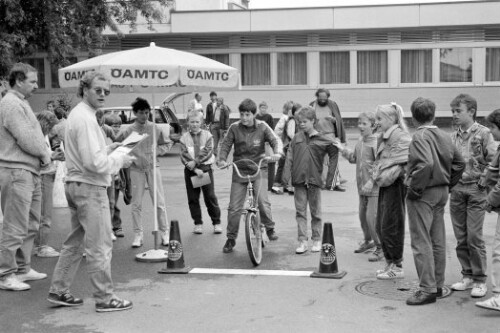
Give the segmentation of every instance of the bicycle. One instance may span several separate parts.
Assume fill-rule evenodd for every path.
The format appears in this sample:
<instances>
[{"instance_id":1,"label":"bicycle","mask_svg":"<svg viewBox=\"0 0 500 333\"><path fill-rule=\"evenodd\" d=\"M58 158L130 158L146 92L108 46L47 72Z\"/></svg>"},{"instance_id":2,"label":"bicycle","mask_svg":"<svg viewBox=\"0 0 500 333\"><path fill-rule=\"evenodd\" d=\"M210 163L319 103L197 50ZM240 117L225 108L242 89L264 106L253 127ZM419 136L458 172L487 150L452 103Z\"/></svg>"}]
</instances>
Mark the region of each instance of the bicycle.
<instances>
[{"instance_id":1,"label":"bicycle","mask_svg":"<svg viewBox=\"0 0 500 333\"><path fill-rule=\"evenodd\" d=\"M263 239L264 227L260 222L260 218L257 199L259 194L254 195L254 188L251 179L255 177L260 173L260 169L262 162L269 159L267 157L260 160L258 164L251 160L247 159L242 159L236 162L230 163L226 167L232 166L240 178L245 178L248 180L247 187L246 206L241 214L240 223L243 219L245 222L245 236L248 253L253 264L257 266L261 263L262 257L262 248L266 246ZM246 161L248 161L257 166L257 170L254 174L242 176L241 172L236 163Z\"/></svg>"}]
</instances>

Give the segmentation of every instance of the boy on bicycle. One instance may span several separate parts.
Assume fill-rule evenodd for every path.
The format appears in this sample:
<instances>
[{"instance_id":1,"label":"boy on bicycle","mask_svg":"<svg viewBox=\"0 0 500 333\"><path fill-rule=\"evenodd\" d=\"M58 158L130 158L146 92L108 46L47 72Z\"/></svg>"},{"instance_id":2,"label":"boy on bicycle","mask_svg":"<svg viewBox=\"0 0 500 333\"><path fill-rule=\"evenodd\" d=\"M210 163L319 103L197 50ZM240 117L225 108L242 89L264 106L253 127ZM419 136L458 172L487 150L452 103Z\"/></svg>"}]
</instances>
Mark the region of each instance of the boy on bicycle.
<instances>
[{"instance_id":1,"label":"boy on bicycle","mask_svg":"<svg viewBox=\"0 0 500 333\"><path fill-rule=\"evenodd\" d=\"M321 194L323 163L324 158L328 154L331 164L337 156L337 148L334 144L334 139L319 132L314 127L317 122L316 111L311 107L304 107L300 109L296 115L300 130L294 137L289 146L282 178L283 183L287 184L291 177L292 184L295 188L294 197L298 230L298 237L299 245L296 250L296 254L303 254L308 250L307 233L307 206L308 202L311 213L311 224L313 245L311 249L312 253L321 251L321 228L322 224L321 215Z\"/></svg>"},{"instance_id":2,"label":"boy on bicycle","mask_svg":"<svg viewBox=\"0 0 500 333\"><path fill-rule=\"evenodd\" d=\"M239 106L240 120L229 127L227 134L222 143L217 163L219 167L225 167L227 164L226 159L234 144L233 163L243 159L248 159L258 164L260 159L265 158L265 143L268 142L272 148L274 154L270 156L270 160L275 162L280 159L282 152L282 144L271 128L264 122L254 118L257 111L257 105L250 99L244 99ZM244 205L247 188L247 179L241 178L233 171L228 212L227 240L223 248L223 253L229 253L233 251L238 233L240 217ZM257 198L261 220L266 229L267 237L272 241L279 239L274 229L275 225L274 221L272 220L271 205L267 195L268 178L267 171L267 163L262 163L261 172L252 180L255 194Z\"/></svg>"}]
</instances>

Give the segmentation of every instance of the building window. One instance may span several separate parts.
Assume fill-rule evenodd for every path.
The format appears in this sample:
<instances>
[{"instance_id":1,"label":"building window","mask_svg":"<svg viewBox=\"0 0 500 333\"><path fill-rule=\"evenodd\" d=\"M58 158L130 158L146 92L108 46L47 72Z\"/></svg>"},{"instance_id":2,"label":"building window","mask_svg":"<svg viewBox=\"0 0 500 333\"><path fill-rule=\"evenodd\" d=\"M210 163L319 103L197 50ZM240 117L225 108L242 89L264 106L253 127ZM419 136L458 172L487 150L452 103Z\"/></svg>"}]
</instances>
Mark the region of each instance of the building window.
<instances>
[{"instance_id":1,"label":"building window","mask_svg":"<svg viewBox=\"0 0 500 333\"><path fill-rule=\"evenodd\" d=\"M38 80L38 88L40 89L44 89L45 87L45 72L44 59L42 58L27 58L29 59L24 59L24 62L32 66L37 70Z\"/></svg>"},{"instance_id":2,"label":"building window","mask_svg":"<svg viewBox=\"0 0 500 333\"><path fill-rule=\"evenodd\" d=\"M486 81L500 81L500 48L486 48Z\"/></svg>"},{"instance_id":3,"label":"building window","mask_svg":"<svg viewBox=\"0 0 500 333\"><path fill-rule=\"evenodd\" d=\"M346 84L350 83L350 57L349 52L320 52L320 84Z\"/></svg>"},{"instance_id":4,"label":"building window","mask_svg":"<svg viewBox=\"0 0 500 333\"><path fill-rule=\"evenodd\" d=\"M429 50L401 50L401 83L423 83L432 82L432 50L428 49Z\"/></svg>"},{"instance_id":5,"label":"building window","mask_svg":"<svg viewBox=\"0 0 500 333\"><path fill-rule=\"evenodd\" d=\"M304 52L301 53L278 53L277 62L278 60L278 85L307 85L307 54Z\"/></svg>"},{"instance_id":6,"label":"building window","mask_svg":"<svg viewBox=\"0 0 500 333\"><path fill-rule=\"evenodd\" d=\"M229 54L202 54L202 56L206 57L213 60L217 61L226 65L229 65Z\"/></svg>"},{"instance_id":7,"label":"building window","mask_svg":"<svg viewBox=\"0 0 500 333\"><path fill-rule=\"evenodd\" d=\"M242 85L270 85L271 81L270 53L257 53L255 54L242 54L242 68L241 72L242 78Z\"/></svg>"},{"instance_id":8,"label":"building window","mask_svg":"<svg viewBox=\"0 0 500 333\"><path fill-rule=\"evenodd\" d=\"M60 88L59 84L58 75L58 70L59 68L52 64L51 65L51 87L54 88ZM78 61L76 57L68 57L67 59L69 63L68 64L67 66L77 63Z\"/></svg>"},{"instance_id":9,"label":"building window","mask_svg":"<svg viewBox=\"0 0 500 333\"><path fill-rule=\"evenodd\" d=\"M472 48L450 48L448 49L440 49L440 82L472 82Z\"/></svg>"},{"instance_id":10,"label":"building window","mask_svg":"<svg viewBox=\"0 0 500 333\"><path fill-rule=\"evenodd\" d=\"M357 54L357 79L359 84L382 83L388 83L388 55L387 51L358 51Z\"/></svg>"}]
</instances>

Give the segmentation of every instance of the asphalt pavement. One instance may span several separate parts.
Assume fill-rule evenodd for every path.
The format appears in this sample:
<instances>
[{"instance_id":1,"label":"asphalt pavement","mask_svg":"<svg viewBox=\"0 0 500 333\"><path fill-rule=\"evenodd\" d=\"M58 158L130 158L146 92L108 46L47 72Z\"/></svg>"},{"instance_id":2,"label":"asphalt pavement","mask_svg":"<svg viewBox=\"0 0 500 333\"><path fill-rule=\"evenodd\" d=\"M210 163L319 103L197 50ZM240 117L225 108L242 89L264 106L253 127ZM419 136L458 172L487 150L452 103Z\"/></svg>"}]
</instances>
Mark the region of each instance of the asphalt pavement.
<instances>
[{"instance_id":1,"label":"asphalt pavement","mask_svg":"<svg viewBox=\"0 0 500 333\"><path fill-rule=\"evenodd\" d=\"M226 237L214 234L206 209L202 206L204 217L204 232L201 236L192 233L193 224L190 218L178 150L174 147L173 151L161 159L161 167L166 195L168 219L179 220L186 265L193 268L226 269L228 274L200 274L170 275L158 274L158 270L165 267L166 263L142 263L134 260L136 254L153 248L152 229L152 207L149 197L144 197L143 218L145 229L145 245L139 249L131 249L133 236L130 208L121 202L125 236L114 243L112 269L117 295L135 302L133 310L104 314L96 314L84 259L72 287L72 294L84 298L84 305L76 308L52 308L46 300L50 281L57 258L33 258L33 266L36 270L48 273L49 279L31 282L32 289L24 292L0 291L0 332L11 333L17 332L78 333L97 332L116 333L149 332L430 332L498 332L500 313L477 308L468 292L454 292L434 304L412 307L406 305L404 300L418 284L411 249L408 227L406 231L404 261L405 279L397 281L376 281L374 271L384 267L384 262L368 263L368 254L353 254L362 236L358 218L358 198L355 181L355 166L340 158L340 170L347 181L347 193L322 191L323 222L332 222L339 269L347 271L347 275L340 280L278 275L263 276L230 274L235 268L247 272L269 270L285 272L314 271L319 267L319 254L308 252L303 255L296 255L297 235L293 197L287 194L279 195L270 194L279 241L266 243L263 261L259 267L254 267L248 257L242 227L233 254L221 253ZM449 285L461 279L460 268L455 252L455 241L447 207L445 216L447 237L446 251L447 255L446 284ZM222 211L223 226L226 226L231 171L217 170L215 174L216 191ZM67 208L56 208L54 212L53 232L49 244L59 249L67 234L69 214ZM484 229L489 265L491 262L491 249L497 218L496 214L487 214ZM357 135L352 129L348 134L350 146L354 146Z\"/></svg>"}]
</instances>

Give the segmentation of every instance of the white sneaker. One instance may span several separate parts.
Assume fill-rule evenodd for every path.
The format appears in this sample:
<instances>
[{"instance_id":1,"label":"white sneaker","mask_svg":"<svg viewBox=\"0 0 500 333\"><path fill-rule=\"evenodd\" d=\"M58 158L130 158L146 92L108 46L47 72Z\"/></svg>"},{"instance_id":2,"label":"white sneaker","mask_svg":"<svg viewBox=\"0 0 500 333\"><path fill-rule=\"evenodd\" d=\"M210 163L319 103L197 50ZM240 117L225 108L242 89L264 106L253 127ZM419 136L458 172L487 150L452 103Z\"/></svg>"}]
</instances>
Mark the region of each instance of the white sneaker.
<instances>
[{"instance_id":1,"label":"white sneaker","mask_svg":"<svg viewBox=\"0 0 500 333\"><path fill-rule=\"evenodd\" d=\"M31 269L26 273L16 275L16 278L20 281L22 282L27 281L32 281L44 279L47 277L47 274L38 272L33 269Z\"/></svg>"},{"instance_id":2,"label":"white sneaker","mask_svg":"<svg viewBox=\"0 0 500 333\"><path fill-rule=\"evenodd\" d=\"M57 257L61 254L53 248L49 246L41 246L43 247L39 247L37 252L36 253L37 256L40 257Z\"/></svg>"},{"instance_id":3,"label":"white sneaker","mask_svg":"<svg viewBox=\"0 0 500 333\"><path fill-rule=\"evenodd\" d=\"M111 236L111 238L114 243L117 239L114 233L112 231Z\"/></svg>"},{"instance_id":4,"label":"white sneaker","mask_svg":"<svg viewBox=\"0 0 500 333\"><path fill-rule=\"evenodd\" d=\"M392 265L392 266L388 271L381 273L377 275L377 279L384 280L403 279L404 277L404 272L402 268L395 265Z\"/></svg>"},{"instance_id":5,"label":"white sneaker","mask_svg":"<svg viewBox=\"0 0 500 333\"><path fill-rule=\"evenodd\" d=\"M452 286L451 284L451 289L457 291L464 291L468 289L472 289L473 287L474 281L470 278L463 277L462 281L455 283Z\"/></svg>"},{"instance_id":6,"label":"white sneaker","mask_svg":"<svg viewBox=\"0 0 500 333\"><path fill-rule=\"evenodd\" d=\"M223 230L220 224L216 224L215 226L214 224L214 234L222 234Z\"/></svg>"},{"instance_id":7,"label":"white sneaker","mask_svg":"<svg viewBox=\"0 0 500 333\"><path fill-rule=\"evenodd\" d=\"M489 309L493 310L500 311L500 294L494 294L496 295L484 301L478 302L475 303L475 305L482 308Z\"/></svg>"},{"instance_id":8,"label":"white sneaker","mask_svg":"<svg viewBox=\"0 0 500 333\"><path fill-rule=\"evenodd\" d=\"M135 233L134 240L132 244L133 249L134 248L138 248L142 246L143 244L143 232L138 232L140 233Z\"/></svg>"},{"instance_id":9,"label":"white sneaker","mask_svg":"<svg viewBox=\"0 0 500 333\"><path fill-rule=\"evenodd\" d=\"M299 242L299 246L296 249L296 254L301 254L305 253L308 249L308 245L306 240L303 240Z\"/></svg>"},{"instance_id":10,"label":"white sneaker","mask_svg":"<svg viewBox=\"0 0 500 333\"><path fill-rule=\"evenodd\" d=\"M313 246L311 248L311 252L319 252L321 250L322 246L322 242L318 240L319 241L313 241Z\"/></svg>"},{"instance_id":11,"label":"white sneaker","mask_svg":"<svg viewBox=\"0 0 500 333\"><path fill-rule=\"evenodd\" d=\"M10 274L1 279L0 280L0 289L15 291L29 290L31 288L30 285L23 282L18 279L15 274Z\"/></svg>"},{"instance_id":12,"label":"white sneaker","mask_svg":"<svg viewBox=\"0 0 500 333\"><path fill-rule=\"evenodd\" d=\"M471 292L471 296L475 298L480 298L485 296L487 292L487 287L485 283L483 283L477 282L479 283L474 283Z\"/></svg>"},{"instance_id":13,"label":"white sneaker","mask_svg":"<svg viewBox=\"0 0 500 333\"><path fill-rule=\"evenodd\" d=\"M376 276L380 274L384 273L391 269L393 264L391 263L387 263L385 267L383 268L385 269L380 269L376 271Z\"/></svg>"},{"instance_id":14,"label":"white sneaker","mask_svg":"<svg viewBox=\"0 0 500 333\"><path fill-rule=\"evenodd\" d=\"M198 234L202 234L203 232L203 226L201 224L197 224L194 226L193 233Z\"/></svg>"},{"instance_id":15,"label":"white sneaker","mask_svg":"<svg viewBox=\"0 0 500 333\"><path fill-rule=\"evenodd\" d=\"M167 231L161 231L161 244L164 246L169 246L169 230L165 230Z\"/></svg>"}]
</instances>

